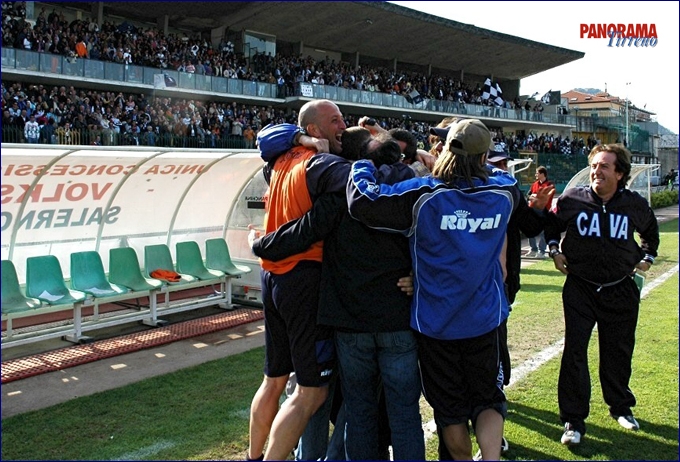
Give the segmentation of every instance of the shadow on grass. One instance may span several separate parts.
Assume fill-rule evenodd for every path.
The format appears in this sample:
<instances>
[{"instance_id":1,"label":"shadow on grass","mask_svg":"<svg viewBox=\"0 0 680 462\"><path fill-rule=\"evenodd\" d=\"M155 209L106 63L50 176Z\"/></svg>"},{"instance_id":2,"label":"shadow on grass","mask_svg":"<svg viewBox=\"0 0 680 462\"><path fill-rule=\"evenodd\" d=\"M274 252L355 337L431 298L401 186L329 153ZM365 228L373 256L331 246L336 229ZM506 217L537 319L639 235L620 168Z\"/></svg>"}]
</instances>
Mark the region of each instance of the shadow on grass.
<instances>
[{"instance_id":1,"label":"shadow on grass","mask_svg":"<svg viewBox=\"0 0 680 462\"><path fill-rule=\"evenodd\" d=\"M610 426L597 425L586 421L587 433L583 438L580 445L563 447L559 441L564 429L557 413L538 409L513 402L509 404L508 421L555 442L557 453L559 447L567 450L577 459L621 460L678 460L678 427L654 424L643 419L637 418L642 429L637 432L623 430L612 418ZM509 460L555 460L555 453L548 453L510 441L510 451L503 454L503 458Z\"/></svg>"}]
</instances>

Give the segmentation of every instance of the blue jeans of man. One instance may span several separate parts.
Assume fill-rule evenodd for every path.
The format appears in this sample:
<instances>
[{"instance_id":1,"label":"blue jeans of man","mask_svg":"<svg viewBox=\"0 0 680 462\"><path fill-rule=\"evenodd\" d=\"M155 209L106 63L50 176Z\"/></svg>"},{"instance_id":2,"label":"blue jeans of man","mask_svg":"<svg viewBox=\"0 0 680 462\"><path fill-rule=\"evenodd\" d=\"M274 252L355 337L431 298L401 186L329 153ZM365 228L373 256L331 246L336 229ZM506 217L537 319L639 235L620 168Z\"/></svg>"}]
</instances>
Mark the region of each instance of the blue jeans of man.
<instances>
[{"instance_id":1,"label":"blue jeans of man","mask_svg":"<svg viewBox=\"0 0 680 462\"><path fill-rule=\"evenodd\" d=\"M394 460L425 460L424 438L419 405L421 390L420 374L418 366L417 343L411 330L397 332L357 333L336 332L336 351L341 372L340 377L346 413L345 446L347 460L379 460L379 438L378 434L379 404L378 385L382 377L391 434Z\"/></svg>"},{"instance_id":2,"label":"blue jeans of man","mask_svg":"<svg viewBox=\"0 0 680 462\"><path fill-rule=\"evenodd\" d=\"M344 447L344 413L342 408L337 417L336 426L329 442L329 425L335 387L339 386L336 379L332 379L328 385L329 389L328 397L324 403L312 416L309 420L294 452L295 461L316 460L345 460Z\"/></svg>"},{"instance_id":3,"label":"blue jeans of man","mask_svg":"<svg viewBox=\"0 0 680 462\"><path fill-rule=\"evenodd\" d=\"M547 244L545 238L543 230L539 235L529 238L529 243L531 250L536 253L539 252L542 254L546 254Z\"/></svg>"}]
</instances>

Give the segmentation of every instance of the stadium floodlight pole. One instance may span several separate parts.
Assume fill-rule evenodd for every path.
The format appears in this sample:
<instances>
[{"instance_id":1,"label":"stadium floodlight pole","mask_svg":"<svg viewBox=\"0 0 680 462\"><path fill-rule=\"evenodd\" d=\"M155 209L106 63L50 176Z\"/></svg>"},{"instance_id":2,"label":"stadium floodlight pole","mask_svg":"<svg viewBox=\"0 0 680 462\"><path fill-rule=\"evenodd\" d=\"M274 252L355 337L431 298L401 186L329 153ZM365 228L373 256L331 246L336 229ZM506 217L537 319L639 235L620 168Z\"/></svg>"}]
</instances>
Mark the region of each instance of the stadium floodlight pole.
<instances>
[{"instance_id":1,"label":"stadium floodlight pole","mask_svg":"<svg viewBox=\"0 0 680 462\"><path fill-rule=\"evenodd\" d=\"M625 135L626 147L629 149L631 149L629 137L629 107L628 90L628 86L632 83L627 81L626 86L626 137Z\"/></svg>"}]
</instances>

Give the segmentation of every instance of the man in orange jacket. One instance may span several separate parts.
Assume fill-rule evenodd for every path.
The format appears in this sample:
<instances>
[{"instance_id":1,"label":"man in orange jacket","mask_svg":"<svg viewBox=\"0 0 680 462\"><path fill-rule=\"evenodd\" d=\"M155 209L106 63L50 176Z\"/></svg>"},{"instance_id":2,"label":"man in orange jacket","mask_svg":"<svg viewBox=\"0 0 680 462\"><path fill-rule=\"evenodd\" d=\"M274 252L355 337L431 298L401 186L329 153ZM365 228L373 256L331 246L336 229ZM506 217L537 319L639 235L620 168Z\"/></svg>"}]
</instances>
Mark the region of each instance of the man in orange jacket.
<instances>
[{"instance_id":1,"label":"man in orange jacket","mask_svg":"<svg viewBox=\"0 0 680 462\"><path fill-rule=\"evenodd\" d=\"M262 295L266 326L264 380L252 400L250 422L250 442L247 456L248 460L285 460L301 436L309 419L325 401L328 393L328 384L335 366L332 328L317 325L317 315L321 273L322 243L318 242L302 252L279 261L261 260ZM297 146L269 161L264 171L269 187L268 209L265 218L265 232L270 233L289 221L300 217L310 210L314 200L325 192L343 192L348 179L350 164L347 160L336 155L342 152L341 136L346 127L342 114L336 104L325 99L307 102L301 109L298 120L300 131L316 138L328 140L332 154L320 153L308 148ZM291 372L295 372L298 383L292 396L279 408L279 400ZM266 453L262 453L268 437L269 441Z\"/></svg>"}]
</instances>

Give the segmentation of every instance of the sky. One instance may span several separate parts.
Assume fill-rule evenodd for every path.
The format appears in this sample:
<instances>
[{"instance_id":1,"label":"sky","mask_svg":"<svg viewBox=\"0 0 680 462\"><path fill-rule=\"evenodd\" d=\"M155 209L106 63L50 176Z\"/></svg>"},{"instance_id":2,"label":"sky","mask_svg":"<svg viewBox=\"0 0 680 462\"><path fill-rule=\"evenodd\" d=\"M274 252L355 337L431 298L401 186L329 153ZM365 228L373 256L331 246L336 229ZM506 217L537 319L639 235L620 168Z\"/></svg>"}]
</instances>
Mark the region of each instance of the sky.
<instances>
[{"instance_id":1,"label":"sky","mask_svg":"<svg viewBox=\"0 0 680 462\"><path fill-rule=\"evenodd\" d=\"M565 92L577 88L595 88L604 91L605 87L610 95L629 99L631 104L655 113L659 124L679 134L679 76L680 62L679 2L649 1L645 2L559 1L457 1L453 2L407 1L395 1L391 3L459 22L555 46L585 53L583 58L521 80L519 93L523 95L544 94L549 90ZM609 39L580 38L580 24L612 24L655 24L658 39L655 47L608 47Z\"/></svg>"}]
</instances>

